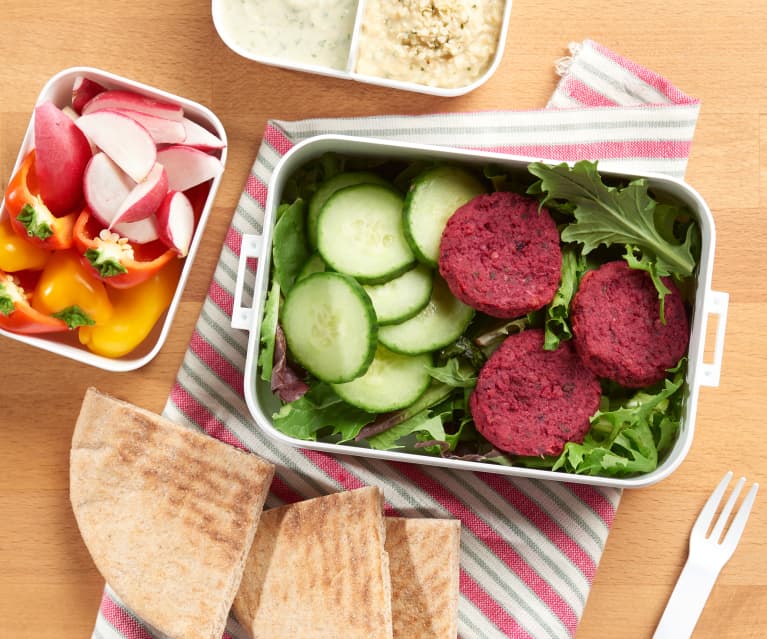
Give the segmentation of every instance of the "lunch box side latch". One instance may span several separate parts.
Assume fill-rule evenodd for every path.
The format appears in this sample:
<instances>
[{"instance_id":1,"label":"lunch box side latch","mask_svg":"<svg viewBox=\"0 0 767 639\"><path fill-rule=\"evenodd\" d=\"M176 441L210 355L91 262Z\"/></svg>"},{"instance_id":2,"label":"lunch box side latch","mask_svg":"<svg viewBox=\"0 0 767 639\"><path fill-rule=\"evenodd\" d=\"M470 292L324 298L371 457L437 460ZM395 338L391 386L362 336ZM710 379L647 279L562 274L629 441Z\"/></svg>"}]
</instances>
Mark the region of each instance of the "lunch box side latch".
<instances>
[{"instance_id":1,"label":"lunch box side latch","mask_svg":"<svg viewBox=\"0 0 767 639\"><path fill-rule=\"evenodd\" d=\"M263 242L263 235L248 234L244 234L242 238L235 284L234 297L231 321L232 328L239 329L250 330L252 323L253 310L252 305L245 307L242 305L243 295L245 288L245 279L247 271L247 260L253 258L260 259Z\"/></svg>"},{"instance_id":2,"label":"lunch box side latch","mask_svg":"<svg viewBox=\"0 0 767 639\"><path fill-rule=\"evenodd\" d=\"M729 293L712 290L707 297L704 312L708 323L708 316L718 316L713 352L713 360L709 363L705 362L701 363L701 386L714 387L719 386L720 381L728 307L729 303Z\"/></svg>"}]
</instances>

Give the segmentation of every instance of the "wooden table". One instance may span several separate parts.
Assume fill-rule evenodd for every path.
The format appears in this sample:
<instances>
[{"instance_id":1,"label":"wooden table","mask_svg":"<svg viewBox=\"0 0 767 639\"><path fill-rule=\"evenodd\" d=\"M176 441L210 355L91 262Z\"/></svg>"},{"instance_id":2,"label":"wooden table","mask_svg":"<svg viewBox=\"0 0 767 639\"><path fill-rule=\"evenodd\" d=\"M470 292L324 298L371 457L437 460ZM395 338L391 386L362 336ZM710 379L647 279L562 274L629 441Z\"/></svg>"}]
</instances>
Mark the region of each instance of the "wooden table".
<instances>
[{"instance_id":1,"label":"wooden table","mask_svg":"<svg viewBox=\"0 0 767 639\"><path fill-rule=\"evenodd\" d=\"M713 209L718 234L712 288L731 293L721 387L702 389L693 448L679 470L658 485L624 494L577 636L581 639L600 637L650 638L684 561L690 527L707 494L727 468L765 483L764 457L767 365L767 290L763 284L767 237L767 159L767 117L767 80L764 38L767 16L761 0L737 0L715 3L617 0L607 4L590 0L515 2L505 56L495 78L468 96L446 100L259 66L235 55L217 38L205 1L100 0L19 2L4 1L0 16L0 177L8 178L38 92L50 75L69 66L93 65L205 103L221 117L230 140L228 167L192 275L166 345L154 361L136 373L108 373L5 339L0 340L0 613L0 637L77 639L90 635L103 585L79 536L68 501L68 457L71 432L85 388L91 385L160 412L179 366L215 266L228 224L268 118L295 119L308 117L543 107L556 82L552 63L565 53L568 42L591 38L669 77L683 90L702 99L702 109L686 177ZM713 639L764 637L767 602L767 495L761 494L736 555L724 569L694 636Z\"/></svg>"}]
</instances>

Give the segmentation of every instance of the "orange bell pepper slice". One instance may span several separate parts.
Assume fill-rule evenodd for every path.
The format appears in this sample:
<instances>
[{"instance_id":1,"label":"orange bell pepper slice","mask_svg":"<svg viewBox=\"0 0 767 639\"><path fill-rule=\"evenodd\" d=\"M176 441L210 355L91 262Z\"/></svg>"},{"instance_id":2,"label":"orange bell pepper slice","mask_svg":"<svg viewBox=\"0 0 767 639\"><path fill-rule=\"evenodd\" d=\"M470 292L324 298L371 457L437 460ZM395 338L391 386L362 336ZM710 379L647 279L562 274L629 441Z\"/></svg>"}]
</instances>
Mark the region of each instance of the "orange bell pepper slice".
<instances>
[{"instance_id":1,"label":"orange bell pepper slice","mask_svg":"<svg viewBox=\"0 0 767 639\"><path fill-rule=\"evenodd\" d=\"M50 258L41 273L33 293L31 301L33 307L42 312L64 320L70 328L104 323L110 319L113 310L105 285L92 275L91 271L86 269L75 251L56 251Z\"/></svg>"},{"instance_id":2,"label":"orange bell pepper slice","mask_svg":"<svg viewBox=\"0 0 767 639\"><path fill-rule=\"evenodd\" d=\"M16 276L0 271L0 328L16 333L25 334L36 334L56 332L61 332L69 330L66 322L36 310L29 303L29 294L22 287Z\"/></svg>"},{"instance_id":3,"label":"orange bell pepper slice","mask_svg":"<svg viewBox=\"0 0 767 639\"><path fill-rule=\"evenodd\" d=\"M76 211L57 218L48 208L40 196L34 169L35 153L34 148L25 157L19 168L11 180L5 193L5 202L12 226L15 232L37 246L50 250L65 249L71 247L73 242L73 228L78 212Z\"/></svg>"}]
</instances>

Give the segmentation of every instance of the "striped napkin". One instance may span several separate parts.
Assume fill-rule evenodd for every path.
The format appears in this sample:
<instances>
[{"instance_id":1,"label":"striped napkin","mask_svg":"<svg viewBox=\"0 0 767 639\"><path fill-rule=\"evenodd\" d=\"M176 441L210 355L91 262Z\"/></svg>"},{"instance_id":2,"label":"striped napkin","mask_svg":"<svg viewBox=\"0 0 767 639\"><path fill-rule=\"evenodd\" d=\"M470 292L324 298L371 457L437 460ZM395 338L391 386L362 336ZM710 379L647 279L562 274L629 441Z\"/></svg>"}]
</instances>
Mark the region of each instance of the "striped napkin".
<instances>
[{"instance_id":1,"label":"striped napkin","mask_svg":"<svg viewBox=\"0 0 767 639\"><path fill-rule=\"evenodd\" d=\"M261 232L269 175L281 156L299 141L321 133L337 133L483 149L552 160L598 159L603 167L683 176L700 105L659 75L589 40L569 46L571 54L555 64L561 79L545 110L448 114L408 117L387 116L344 119L314 119L295 122L271 121L236 210L202 312L163 414L171 419L202 430L226 442L254 451L279 466L266 507L375 483L385 491L387 515L450 517L462 520L459 627L460 638L564 639L574 637L621 495L620 491L565 483L506 478L497 474L457 472L433 467L324 454L282 446L259 433L243 400L243 375L248 333L231 329L230 322L241 235ZM107 585L92 636L101 639L154 637ZM246 639L243 630L230 618L225 638Z\"/></svg>"}]
</instances>

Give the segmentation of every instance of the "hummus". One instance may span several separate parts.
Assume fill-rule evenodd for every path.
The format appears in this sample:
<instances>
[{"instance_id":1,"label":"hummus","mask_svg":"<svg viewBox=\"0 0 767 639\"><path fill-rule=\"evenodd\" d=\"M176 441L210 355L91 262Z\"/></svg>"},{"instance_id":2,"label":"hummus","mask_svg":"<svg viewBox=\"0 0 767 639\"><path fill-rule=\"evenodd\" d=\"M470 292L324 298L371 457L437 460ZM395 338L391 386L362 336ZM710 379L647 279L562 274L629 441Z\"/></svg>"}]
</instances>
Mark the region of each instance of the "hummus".
<instances>
[{"instance_id":1,"label":"hummus","mask_svg":"<svg viewBox=\"0 0 767 639\"><path fill-rule=\"evenodd\" d=\"M358 0L227 0L221 3L221 30L228 35L234 45L256 56L344 70L347 66L357 9Z\"/></svg>"},{"instance_id":2,"label":"hummus","mask_svg":"<svg viewBox=\"0 0 767 639\"><path fill-rule=\"evenodd\" d=\"M505 0L367 0L361 27L356 73L445 88L453 88L465 86L480 78L489 68L497 51L505 6Z\"/></svg>"}]
</instances>

